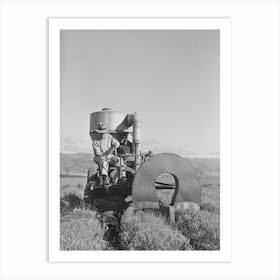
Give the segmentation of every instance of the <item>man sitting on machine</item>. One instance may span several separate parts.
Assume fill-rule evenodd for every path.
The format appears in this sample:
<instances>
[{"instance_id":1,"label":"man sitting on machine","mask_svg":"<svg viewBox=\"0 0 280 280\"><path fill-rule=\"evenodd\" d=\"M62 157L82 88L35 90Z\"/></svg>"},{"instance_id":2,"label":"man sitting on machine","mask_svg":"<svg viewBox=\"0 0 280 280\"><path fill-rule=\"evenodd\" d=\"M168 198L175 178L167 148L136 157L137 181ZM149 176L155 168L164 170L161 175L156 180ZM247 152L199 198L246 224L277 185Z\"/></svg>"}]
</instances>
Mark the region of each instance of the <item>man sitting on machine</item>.
<instances>
[{"instance_id":1,"label":"man sitting on machine","mask_svg":"<svg viewBox=\"0 0 280 280\"><path fill-rule=\"evenodd\" d=\"M122 134L122 139L120 141L120 145L117 150L118 152L118 154L133 154L135 153L134 148L134 146L132 142L128 140L129 131L124 131Z\"/></svg>"},{"instance_id":2,"label":"man sitting on machine","mask_svg":"<svg viewBox=\"0 0 280 280\"><path fill-rule=\"evenodd\" d=\"M110 179L108 176L109 164L117 165L119 168L123 167L123 158L118 157L113 154L114 150L120 147L119 141L112 137L109 133L104 124L105 123L99 123L98 129L94 129L99 135L98 139L94 140L92 143L94 154L94 161L99 165L100 175L100 185L104 185L106 186L110 185ZM123 168L122 169L121 180L124 181L126 180L126 174Z\"/></svg>"}]
</instances>

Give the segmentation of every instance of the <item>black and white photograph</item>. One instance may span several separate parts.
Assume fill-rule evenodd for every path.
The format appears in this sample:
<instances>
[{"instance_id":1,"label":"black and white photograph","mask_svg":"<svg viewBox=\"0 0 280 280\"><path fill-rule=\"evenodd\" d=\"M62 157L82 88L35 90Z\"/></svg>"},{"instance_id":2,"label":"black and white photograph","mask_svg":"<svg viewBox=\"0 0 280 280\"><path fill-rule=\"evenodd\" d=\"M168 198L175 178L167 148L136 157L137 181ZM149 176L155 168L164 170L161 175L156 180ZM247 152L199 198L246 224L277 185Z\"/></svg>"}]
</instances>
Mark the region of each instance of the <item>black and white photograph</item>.
<instances>
[{"instance_id":1,"label":"black and white photograph","mask_svg":"<svg viewBox=\"0 0 280 280\"><path fill-rule=\"evenodd\" d=\"M220 179L221 135L221 29L162 28L158 29L91 29L59 29L59 37L59 120L59 183L60 187L59 240L59 248L60 252L75 251L200 251L221 252L221 223L220 218L221 204L220 191L223 186ZM231 187L225 179L225 192Z\"/></svg>"},{"instance_id":2,"label":"black and white photograph","mask_svg":"<svg viewBox=\"0 0 280 280\"><path fill-rule=\"evenodd\" d=\"M60 122L60 188L61 195L60 250L220 250L220 148L219 144L220 56L220 30L62 30L60 34L61 69Z\"/></svg>"}]
</instances>

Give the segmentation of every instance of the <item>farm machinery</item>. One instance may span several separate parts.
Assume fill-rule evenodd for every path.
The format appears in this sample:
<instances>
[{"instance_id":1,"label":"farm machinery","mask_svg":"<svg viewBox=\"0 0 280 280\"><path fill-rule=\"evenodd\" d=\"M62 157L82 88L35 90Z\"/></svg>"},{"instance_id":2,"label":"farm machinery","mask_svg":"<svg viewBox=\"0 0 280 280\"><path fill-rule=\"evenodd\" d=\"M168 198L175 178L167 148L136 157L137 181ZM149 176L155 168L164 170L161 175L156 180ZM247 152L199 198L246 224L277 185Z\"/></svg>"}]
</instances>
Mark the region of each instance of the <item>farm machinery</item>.
<instances>
[{"instance_id":1,"label":"farm machinery","mask_svg":"<svg viewBox=\"0 0 280 280\"><path fill-rule=\"evenodd\" d=\"M93 141L98 138L97 128L100 123L105 124L109 134L120 142L125 134L132 138L131 144L133 148L120 153L119 149L115 149L113 153L118 158L122 158L123 164L118 166L111 164L109 166L109 184L104 184L101 179L100 169L98 164L93 161L88 171L87 182L84 194L84 201L86 206L97 210L103 213L112 213L120 215L128 208L132 209L135 211L143 209L158 209L168 215L171 222L175 222L175 212L191 208L199 209L201 193L200 186L195 170L189 162L184 158L178 155L171 153L166 153L152 154L151 151L142 153L140 149L141 140L140 137L141 123L136 113L130 114L125 114L109 108L105 108L100 111L91 113L90 116L90 136ZM121 180L121 175L124 171L126 175L126 181Z\"/></svg>"}]
</instances>

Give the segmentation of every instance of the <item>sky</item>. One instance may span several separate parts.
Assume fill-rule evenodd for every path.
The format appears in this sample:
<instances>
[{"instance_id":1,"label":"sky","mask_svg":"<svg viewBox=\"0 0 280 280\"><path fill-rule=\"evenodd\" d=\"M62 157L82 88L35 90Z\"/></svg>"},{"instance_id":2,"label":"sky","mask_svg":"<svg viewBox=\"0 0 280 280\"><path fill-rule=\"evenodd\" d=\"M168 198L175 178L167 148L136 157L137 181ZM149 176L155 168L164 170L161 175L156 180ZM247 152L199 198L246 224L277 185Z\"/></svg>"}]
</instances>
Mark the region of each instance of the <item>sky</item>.
<instances>
[{"instance_id":1,"label":"sky","mask_svg":"<svg viewBox=\"0 0 280 280\"><path fill-rule=\"evenodd\" d=\"M61 35L61 94L60 98L61 152L92 152L91 141L89 134L89 117L90 113L109 107L125 113L132 113L137 112L142 123L141 135L143 152L151 150L155 153L160 152L174 152L184 156L203 157L219 157L219 139L220 65L220 36L218 30L62 30Z\"/></svg>"}]
</instances>

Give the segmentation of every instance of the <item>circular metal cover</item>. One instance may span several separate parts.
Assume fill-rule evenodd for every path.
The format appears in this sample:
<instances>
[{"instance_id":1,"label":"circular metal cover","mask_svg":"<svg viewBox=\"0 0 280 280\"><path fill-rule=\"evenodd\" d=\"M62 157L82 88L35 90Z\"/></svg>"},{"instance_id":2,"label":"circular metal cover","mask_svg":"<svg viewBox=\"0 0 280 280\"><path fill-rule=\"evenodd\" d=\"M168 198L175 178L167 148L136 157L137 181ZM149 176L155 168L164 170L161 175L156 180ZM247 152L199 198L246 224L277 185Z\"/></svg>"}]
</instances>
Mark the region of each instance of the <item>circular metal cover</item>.
<instances>
[{"instance_id":1,"label":"circular metal cover","mask_svg":"<svg viewBox=\"0 0 280 280\"><path fill-rule=\"evenodd\" d=\"M176 184L173 198L171 204L175 205L179 209L182 205L186 205L186 203L191 203L200 204L201 192L200 184L196 174L195 170L186 159L178 155L171 153L160 153L153 156L142 164L135 175L132 187L132 194L133 204L135 209L152 208L159 208L159 199L157 196L155 186L155 182L158 176L164 173L168 173L174 176Z\"/></svg>"}]
</instances>

